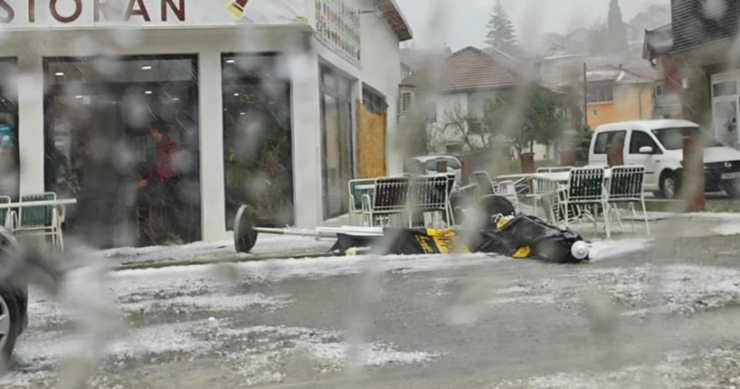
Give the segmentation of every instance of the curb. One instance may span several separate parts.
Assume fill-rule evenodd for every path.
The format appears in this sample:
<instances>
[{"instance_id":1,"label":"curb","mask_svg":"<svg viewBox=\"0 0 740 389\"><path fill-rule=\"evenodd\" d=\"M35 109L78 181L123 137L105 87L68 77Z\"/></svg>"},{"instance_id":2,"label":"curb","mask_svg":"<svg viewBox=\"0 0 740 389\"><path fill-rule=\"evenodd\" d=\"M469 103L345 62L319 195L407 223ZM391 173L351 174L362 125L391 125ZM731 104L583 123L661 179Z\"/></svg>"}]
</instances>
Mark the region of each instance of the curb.
<instances>
[{"instance_id":1,"label":"curb","mask_svg":"<svg viewBox=\"0 0 740 389\"><path fill-rule=\"evenodd\" d=\"M329 257L333 254L326 252L315 252L307 253L297 253L278 255L241 256L242 254L235 253L233 258L210 260L169 261L146 263L134 263L115 266L112 270L115 271L137 270L154 269L161 269L175 267L181 267L207 265L226 264L233 264L251 262L256 262L272 260L303 259Z\"/></svg>"}]
</instances>

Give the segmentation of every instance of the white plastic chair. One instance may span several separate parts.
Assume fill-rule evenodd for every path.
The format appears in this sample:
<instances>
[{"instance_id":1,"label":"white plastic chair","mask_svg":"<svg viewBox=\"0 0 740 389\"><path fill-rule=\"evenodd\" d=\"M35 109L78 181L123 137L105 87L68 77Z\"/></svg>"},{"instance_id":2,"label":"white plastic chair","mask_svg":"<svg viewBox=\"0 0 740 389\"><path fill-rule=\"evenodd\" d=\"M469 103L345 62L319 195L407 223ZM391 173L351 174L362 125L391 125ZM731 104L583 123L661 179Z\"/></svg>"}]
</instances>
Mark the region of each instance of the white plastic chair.
<instances>
[{"instance_id":1,"label":"white plastic chair","mask_svg":"<svg viewBox=\"0 0 740 389\"><path fill-rule=\"evenodd\" d=\"M439 175L414 177L410 183L408 200L409 202L409 209L412 215L424 214L432 212L438 212L443 214L448 227L455 226L454 213L451 205L450 198L454 183L454 176L451 180L448 175L441 174ZM408 227L413 227L413 219L411 219Z\"/></svg>"},{"instance_id":2,"label":"white plastic chair","mask_svg":"<svg viewBox=\"0 0 740 389\"><path fill-rule=\"evenodd\" d=\"M354 221L358 216L361 217L363 213L362 204L362 197L366 194L372 194L373 192L376 180L374 179L358 179L349 181L348 186L349 192L349 220L351 225L354 225Z\"/></svg>"},{"instance_id":3,"label":"white plastic chair","mask_svg":"<svg viewBox=\"0 0 740 389\"><path fill-rule=\"evenodd\" d=\"M60 251L64 250L62 227L65 217L65 210L64 206L50 206L29 207L20 207L17 224L14 229L15 235L28 236L51 236L53 247ZM48 192L37 195L27 195L21 197L21 203L45 201L55 201L57 198L56 193Z\"/></svg>"},{"instance_id":4,"label":"white plastic chair","mask_svg":"<svg viewBox=\"0 0 740 389\"><path fill-rule=\"evenodd\" d=\"M378 225L382 226L386 226L390 225L391 217L395 216L404 215L406 211L409 188L409 180L407 177L377 178L372 193L367 193L362 195L362 215L366 218L368 226L373 227Z\"/></svg>"},{"instance_id":5,"label":"white plastic chair","mask_svg":"<svg viewBox=\"0 0 740 389\"><path fill-rule=\"evenodd\" d=\"M497 190L495 194L499 196L503 197L510 201L518 214L520 210L516 185L514 181L502 181L498 183Z\"/></svg>"},{"instance_id":6,"label":"white plastic chair","mask_svg":"<svg viewBox=\"0 0 740 389\"><path fill-rule=\"evenodd\" d=\"M635 203L640 203L642 206L643 215L648 236L650 235L649 219L647 215L644 194L644 181L646 170L644 166L618 166L612 168L609 183L609 188L607 202L610 212L614 211L621 231L624 232L624 230L619 213L618 204L622 203L626 203L633 216L632 223L633 233L635 229L635 219L637 219L637 213L635 207Z\"/></svg>"},{"instance_id":7,"label":"white plastic chair","mask_svg":"<svg viewBox=\"0 0 740 389\"><path fill-rule=\"evenodd\" d=\"M564 194L563 207L560 211L563 212L566 226L570 226L570 207L574 205L580 208L579 218L585 217L593 219L595 231L598 227L596 216L597 212L590 213L590 208L597 210L599 206L603 207L607 237L610 238L611 234L608 220L609 216L608 207L606 202L608 195L606 189L606 171L602 168L578 168L571 170L569 177L569 182Z\"/></svg>"}]
</instances>

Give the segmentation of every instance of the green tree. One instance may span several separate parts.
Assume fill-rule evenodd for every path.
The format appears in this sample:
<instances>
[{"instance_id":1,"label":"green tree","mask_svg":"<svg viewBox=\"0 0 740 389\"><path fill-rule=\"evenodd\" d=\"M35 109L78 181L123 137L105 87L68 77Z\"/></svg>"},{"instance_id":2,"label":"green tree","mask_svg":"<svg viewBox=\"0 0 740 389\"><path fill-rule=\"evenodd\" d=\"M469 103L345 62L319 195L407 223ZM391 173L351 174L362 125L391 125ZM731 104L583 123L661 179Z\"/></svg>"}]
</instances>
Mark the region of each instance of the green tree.
<instances>
[{"instance_id":1,"label":"green tree","mask_svg":"<svg viewBox=\"0 0 740 389\"><path fill-rule=\"evenodd\" d=\"M506 53L514 53L517 49L517 39L513 24L509 18L506 10L500 0L495 4L495 6L489 22L487 26L489 30L486 36L486 40L485 42L488 47L497 49Z\"/></svg>"},{"instance_id":2,"label":"green tree","mask_svg":"<svg viewBox=\"0 0 740 389\"><path fill-rule=\"evenodd\" d=\"M485 125L492 136L503 135L510 139L519 155L527 151L532 151L535 143L548 145L560 138L563 129L567 124L567 111L561 103L560 95L548 89L534 84L527 92L528 101L521 107L517 107L511 97L505 95L496 97L487 103ZM515 130L508 132L506 123L515 123ZM512 115L518 116L512 121Z\"/></svg>"},{"instance_id":3,"label":"green tree","mask_svg":"<svg viewBox=\"0 0 740 389\"><path fill-rule=\"evenodd\" d=\"M623 52L629 49L629 45L627 39L627 33L621 10L619 4L619 0L611 0L609 8L608 21L607 20L609 41L608 50L611 52Z\"/></svg>"}]
</instances>

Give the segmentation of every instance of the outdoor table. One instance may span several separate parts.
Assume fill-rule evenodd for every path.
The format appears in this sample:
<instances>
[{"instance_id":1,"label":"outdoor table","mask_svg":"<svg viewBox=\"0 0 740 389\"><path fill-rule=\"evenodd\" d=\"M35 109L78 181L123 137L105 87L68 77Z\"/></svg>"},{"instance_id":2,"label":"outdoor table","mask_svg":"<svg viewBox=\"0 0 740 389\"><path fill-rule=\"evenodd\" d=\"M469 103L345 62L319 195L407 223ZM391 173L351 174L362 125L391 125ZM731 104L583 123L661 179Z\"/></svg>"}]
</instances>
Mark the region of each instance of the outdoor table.
<instances>
[{"instance_id":1,"label":"outdoor table","mask_svg":"<svg viewBox=\"0 0 740 389\"><path fill-rule=\"evenodd\" d=\"M73 205L77 204L77 199L58 199L56 200L34 201L12 203L0 204L0 209L9 209L22 208L33 207L54 206L58 206Z\"/></svg>"}]
</instances>

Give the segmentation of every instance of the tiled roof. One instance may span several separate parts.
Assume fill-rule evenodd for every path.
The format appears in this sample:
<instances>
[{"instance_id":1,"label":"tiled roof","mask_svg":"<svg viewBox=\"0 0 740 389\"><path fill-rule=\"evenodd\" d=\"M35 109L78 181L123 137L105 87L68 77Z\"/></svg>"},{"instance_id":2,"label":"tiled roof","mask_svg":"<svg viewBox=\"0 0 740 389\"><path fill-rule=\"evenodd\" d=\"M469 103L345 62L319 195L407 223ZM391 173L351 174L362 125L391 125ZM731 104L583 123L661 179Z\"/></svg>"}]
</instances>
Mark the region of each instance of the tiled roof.
<instances>
[{"instance_id":1,"label":"tiled roof","mask_svg":"<svg viewBox=\"0 0 740 389\"><path fill-rule=\"evenodd\" d=\"M418 72L403 81L402 85L412 87L430 87L439 92L450 92L480 89L494 89L515 86L519 80L519 75L514 71L495 59L484 51L473 47L468 47L457 52L451 56L437 69L426 69Z\"/></svg>"},{"instance_id":2,"label":"tiled roof","mask_svg":"<svg viewBox=\"0 0 740 389\"><path fill-rule=\"evenodd\" d=\"M640 84L651 83L658 80L658 72L651 68L633 69L628 70L620 68L616 66L605 66L600 68L588 70L587 75L588 82L603 82L612 81L618 84Z\"/></svg>"},{"instance_id":3,"label":"tiled roof","mask_svg":"<svg viewBox=\"0 0 740 389\"><path fill-rule=\"evenodd\" d=\"M374 0L374 3L378 10L382 12L385 18L397 36L400 42L407 41L413 39L413 33L410 27L395 0Z\"/></svg>"}]
</instances>

